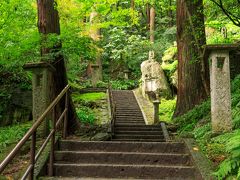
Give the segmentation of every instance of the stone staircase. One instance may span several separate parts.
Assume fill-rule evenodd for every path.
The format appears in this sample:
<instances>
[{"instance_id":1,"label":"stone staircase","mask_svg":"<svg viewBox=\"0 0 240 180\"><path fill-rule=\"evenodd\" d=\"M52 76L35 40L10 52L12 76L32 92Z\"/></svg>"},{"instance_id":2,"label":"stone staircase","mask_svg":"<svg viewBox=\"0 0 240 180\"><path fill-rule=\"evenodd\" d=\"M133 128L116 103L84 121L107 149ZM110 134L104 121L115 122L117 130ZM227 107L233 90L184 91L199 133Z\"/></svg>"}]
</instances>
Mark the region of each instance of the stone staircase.
<instances>
[{"instance_id":1,"label":"stone staircase","mask_svg":"<svg viewBox=\"0 0 240 180\"><path fill-rule=\"evenodd\" d=\"M58 149L55 153L54 173L55 179L164 179L181 180L192 179L197 180L202 178L199 172L195 167L189 152L184 143L178 142L165 142L161 127L157 125L145 125L143 116L132 91L113 91L113 98L116 104L116 120L114 129L115 133L111 141L102 141L88 142L73 140L61 140L58 145Z\"/></svg>"},{"instance_id":2,"label":"stone staircase","mask_svg":"<svg viewBox=\"0 0 240 180\"><path fill-rule=\"evenodd\" d=\"M148 125L150 126L145 125L145 123L143 115L135 97L134 93L131 91L114 91L112 93L113 95L113 99L115 103L116 107L116 117L115 124L114 135L112 139L114 141L126 141L153 142L161 142L165 141L164 138L161 127L160 125Z\"/></svg>"},{"instance_id":3,"label":"stone staircase","mask_svg":"<svg viewBox=\"0 0 240 180\"><path fill-rule=\"evenodd\" d=\"M164 142L115 142L111 141L99 142L84 142L73 140L62 140L59 144L59 150L55 152L54 175L59 177L98 178L144 179L201 179L201 177L194 167L190 157L185 148L183 143L172 142L168 143Z\"/></svg>"}]
</instances>

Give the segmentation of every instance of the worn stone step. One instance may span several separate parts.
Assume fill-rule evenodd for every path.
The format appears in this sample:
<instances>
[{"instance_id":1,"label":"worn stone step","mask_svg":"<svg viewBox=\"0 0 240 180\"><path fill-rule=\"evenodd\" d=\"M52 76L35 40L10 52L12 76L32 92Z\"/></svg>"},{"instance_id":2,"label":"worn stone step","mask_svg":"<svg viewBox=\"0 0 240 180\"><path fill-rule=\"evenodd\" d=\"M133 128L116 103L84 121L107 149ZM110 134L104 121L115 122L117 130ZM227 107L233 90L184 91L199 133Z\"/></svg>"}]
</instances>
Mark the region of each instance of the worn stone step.
<instances>
[{"instance_id":1,"label":"worn stone step","mask_svg":"<svg viewBox=\"0 0 240 180\"><path fill-rule=\"evenodd\" d=\"M144 121L144 119L142 118L137 118L131 117L127 118L123 117L116 117L116 120L120 120L131 121Z\"/></svg>"},{"instance_id":2,"label":"worn stone step","mask_svg":"<svg viewBox=\"0 0 240 180\"><path fill-rule=\"evenodd\" d=\"M130 119L143 119L143 116L130 114L129 115L125 114L127 115L122 115L116 114L116 118Z\"/></svg>"},{"instance_id":3,"label":"worn stone step","mask_svg":"<svg viewBox=\"0 0 240 180\"><path fill-rule=\"evenodd\" d=\"M128 123L133 125L134 126L136 124L144 124L146 123L142 120L143 121L126 121L122 120L118 120L114 122L116 123L114 124Z\"/></svg>"},{"instance_id":4,"label":"worn stone step","mask_svg":"<svg viewBox=\"0 0 240 180\"><path fill-rule=\"evenodd\" d=\"M149 125L143 124L145 125L137 125L132 128L142 128L157 129L161 129L161 126L157 125ZM127 123L126 123L120 126L116 126L116 128L123 127L133 127Z\"/></svg>"},{"instance_id":5,"label":"worn stone step","mask_svg":"<svg viewBox=\"0 0 240 180\"><path fill-rule=\"evenodd\" d=\"M117 134L123 134L127 135L131 134L135 135L133 134L138 135L163 135L163 132L161 131L136 131L122 130L115 130L114 132Z\"/></svg>"},{"instance_id":6,"label":"worn stone step","mask_svg":"<svg viewBox=\"0 0 240 180\"><path fill-rule=\"evenodd\" d=\"M118 131L116 130L123 131L121 130L130 131L152 131L150 132L158 131L156 132L162 131L161 127L154 127L156 128L152 127L147 127L145 124L143 127L135 126L115 126L115 130Z\"/></svg>"},{"instance_id":7,"label":"worn stone step","mask_svg":"<svg viewBox=\"0 0 240 180\"><path fill-rule=\"evenodd\" d=\"M122 117L116 116L116 119L119 119L130 120L128 121L133 120L142 120L145 118L139 117L130 116L128 117Z\"/></svg>"},{"instance_id":8,"label":"worn stone step","mask_svg":"<svg viewBox=\"0 0 240 180\"><path fill-rule=\"evenodd\" d=\"M137 114L130 112L128 113L118 112L117 111L116 116L121 117L130 117L128 116L133 117L141 117L142 119L142 116L143 118L142 113L135 113Z\"/></svg>"},{"instance_id":9,"label":"worn stone step","mask_svg":"<svg viewBox=\"0 0 240 180\"><path fill-rule=\"evenodd\" d=\"M145 124L145 121L142 119L119 119L119 118L115 120L115 122L128 123L132 123L136 122L136 123L140 122Z\"/></svg>"},{"instance_id":10,"label":"worn stone step","mask_svg":"<svg viewBox=\"0 0 240 180\"><path fill-rule=\"evenodd\" d=\"M116 119L123 119L130 120L128 119L135 120L139 120L139 119L143 120L144 119L143 116L139 116L129 115L130 116L126 115L124 116L120 115L116 115Z\"/></svg>"},{"instance_id":11,"label":"worn stone step","mask_svg":"<svg viewBox=\"0 0 240 180\"><path fill-rule=\"evenodd\" d=\"M99 164L103 163L104 164L129 164L135 165L139 164L154 165L183 165L187 166L192 165L191 160L188 154L177 154L155 153L149 153L127 152L96 152L76 151L56 151L55 154L55 162L60 163L82 163Z\"/></svg>"},{"instance_id":12,"label":"worn stone step","mask_svg":"<svg viewBox=\"0 0 240 180\"><path fill-rule=\"evenodd\" d=\"M143 143L148 142L167 142L163 139L112 139L112 141L117 142L145 142Z\"/></svg>"},{"instance_id":13,"label":"worn stone step","mask_svg":"<svg viewBox=\"0 0 240 180\"><path fill-rule=\"evenodd\" d=\"M129 135L121 134L115 134L114 137L114 139L164 139L164 136L162 135L139 135L133 134Z\"/></svg>"},{"instance_id":14,"label":"worn stone step","mask_svg":"<svg viewBox=\"0 0 240 180\"><path fill-rule=\"evenodd\" d=\"M54 174L57 176L82 177L115 178L144 178L148 179L165 178L171 177L171 178L175 177L188 178L193 177L191 178L199 179L200 175L197 172L193 166L171 166L149 165L131 165L109 164L68 164L54 163Z\"/></svg>"},{"instance_id":15,"label":"worn stone step","mask_svg":"<svg viewBox=\"0 0 240 180\"><path fill-rule=\"evenodd\" d=\"M134 122L130 123L132 122L128 122L127 121L128 125L135 126L139 125L143 125L146 123L142 122ZM123 122L123 123L117 121L115 123L116 126L120 125L120 126L127 123Z\"/></svg>"},{"instance_id":16,"label":"worn stone step","mask_svg":"<svg viewBox=\"0 0 240 180\"><path fill-rule=\"evenodd\" d=\"M66 150L75 151L92 151L97 152L101 151L106 152L135 152L156 153L172 153L176 154L177 153L184 154L186 150L185 151L185 147L183 143L175 142L144 142L146 143L138 142L125 142L99 141L87 141L65 140L61 140L59 143L59 150L61 150L68 151Z\"/></svg>"},{"instance_id":17,"label":"worn stone step","mask_svg":"<svg viewBox=\"0 0 240 180\"><path fill-rule=\"evenodd\" d=\"M135 111L139 111L140 109L138 105L137 105L134 107L130 106L132 107L129 107L124 105L116 104L117 108L116 106L116 111L131 111L131 110Z\"/></svg>"},{"instance_id":18,"label":"worn stone step","mask_svg":"<svg viewBox=\"0 0 240 180\"><path fill-rule=\"evenodd\" d=\"M87 177L39 177L39 180L126 180L126 178L99 178L95 177L97 178L89 177L91 178ZM194 178L179 178L181 177L177 178L177 180L191 180ZM145 179L135 178L131 178L131 180L147 180ZM174 178L167 178L167 180L176 180L176 177L172 177ZM158 178L158 180L162 180L160 179ZM162 178L164 179L166 180L166 178Z\"/></svg>"}]
</instances>

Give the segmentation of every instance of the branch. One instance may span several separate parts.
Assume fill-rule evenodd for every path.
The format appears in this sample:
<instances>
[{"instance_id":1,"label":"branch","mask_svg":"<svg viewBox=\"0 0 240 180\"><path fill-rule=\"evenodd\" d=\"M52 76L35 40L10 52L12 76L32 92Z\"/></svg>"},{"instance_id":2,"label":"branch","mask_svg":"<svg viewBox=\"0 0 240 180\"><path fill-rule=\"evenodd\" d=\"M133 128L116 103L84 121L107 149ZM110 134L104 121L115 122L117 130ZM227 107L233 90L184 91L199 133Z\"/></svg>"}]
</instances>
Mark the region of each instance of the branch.
<instances>
[{"instance_id":1,"label":"branch","mask_svg":"<svg viewBox=\"0 0 240 180\"><path fill-rule=\"evenodd\" d=\"M240 17L235 16L235 15L226 9L224 7L222 0L221 0L218 2L214 0L209 0L212 2L216 4L223 12L233 23L235 25L239 27L240 27ZM240 5L240 0L238 0L237 1Z\"/></svg>"}]
</instances>

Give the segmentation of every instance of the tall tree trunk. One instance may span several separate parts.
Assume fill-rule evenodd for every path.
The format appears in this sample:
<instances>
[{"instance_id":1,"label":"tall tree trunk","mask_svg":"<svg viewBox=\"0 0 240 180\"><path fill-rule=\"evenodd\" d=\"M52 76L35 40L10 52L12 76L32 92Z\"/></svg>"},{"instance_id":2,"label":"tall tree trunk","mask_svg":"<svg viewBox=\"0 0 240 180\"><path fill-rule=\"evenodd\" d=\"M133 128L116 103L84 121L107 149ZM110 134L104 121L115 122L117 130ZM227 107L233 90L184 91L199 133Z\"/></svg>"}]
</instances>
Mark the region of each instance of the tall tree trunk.
<instances>
[{"instance_id":1,"label":"tall tree trunk","mask_svg":"<svg viewBox=\"0 0 240 180\"><path fill-rule=\"evenodd\" d=\"M155 11L154 7L151 7L150 12L150 41L154 43L155 37L154 39L155 25Z\"/></svg>"},{"instance_id":2,"label":"tall tree trunk","mask_svg":"<svg viewBox=\"0 0 240 180\"><path fill-rule=\"evenodd\" d=\"M90 37L95 41L99 41L100 39L101 33L100 28L96 27L96 23L99 23L99 14L95 11L93 11L92 13L91 11L90 18L91 27L90 32ZM102 81L103 77L102 68L102 60L100 51L97 48L96 59L96 64L99 65L99 69L98 73L99 72L98 76L100 81Z\"/></svg>"},{"instance_id":3,"label":"tall tree trunk","mask_svg":"<svg viewBox=\"0 0 240 180\"><path fill-rule=\"evenodd\" d=\"M175 117L183 114L202 102L208 97L209 93L209 79L208 62L204 62L202 57L203 51L203 47L206 43L205 30L204 24L203 5L202 0L177 0L177 35L178 57L179 64L178 65L178 83L177 106L175 112Z\"/></svg>"},{"instance_id":4,"label":"tall tree trunk","mask_svg":"<svg viewBox=\"0 0 240 180\"><path fill-rule=\"evenodd\" d=\"M169 27L172 27L174 24L174 20L172 6L172 0L169 0L169 14L168 12L170 20L169 23Z\"/></svg>"},{"instance_id":5,"label":"tall tree trunk","mask_svg":"<svg viewBox=\"0 0 240 180\"><path fill-rule=\"evenodd\" d=\"M135 0L131 0L131 7L134 11L135 7Z\"/></svg>"},{"instance_id":6,"label":"tall tree trunk","mask_svg":"<svg viewBox=\"0 0 240 180\"><path fill-rule=\"evenodd\" d=\"M147 30L149 30L150 26L150 5L148 2L146 5L146 16L147 20L146 18L147 26Z\"/></svg>"},{"instance_id":7,"label":"tall tree trunk","mask_svg":"<svg viewBox=\"0 0 240 180\"><path fill-rule=\"evenodd\" d=\"M47 41L48 35L51 34L60 35L60 27L58 11L56 9L56 2L53 0L39 0L37 1L38 13L38 29L42 39L41 40L42 45L41 48L41 55L44 59L48 61L55 67L56 71L53 76L53 98L55 98L62 90L68 83L67 78L66 69L63 55L61 55L60 51L62 46L61 42L56 43L53 47L46 47L45 45ZM69 100L68 123L68 133L74 132L74 130L78 127L79 123L78 123L76 114L74 106L71 98L69 95ZM64 110L64 101L62 101L57 108L57 112L58 114Z\"/></svg>"}]
</instances>

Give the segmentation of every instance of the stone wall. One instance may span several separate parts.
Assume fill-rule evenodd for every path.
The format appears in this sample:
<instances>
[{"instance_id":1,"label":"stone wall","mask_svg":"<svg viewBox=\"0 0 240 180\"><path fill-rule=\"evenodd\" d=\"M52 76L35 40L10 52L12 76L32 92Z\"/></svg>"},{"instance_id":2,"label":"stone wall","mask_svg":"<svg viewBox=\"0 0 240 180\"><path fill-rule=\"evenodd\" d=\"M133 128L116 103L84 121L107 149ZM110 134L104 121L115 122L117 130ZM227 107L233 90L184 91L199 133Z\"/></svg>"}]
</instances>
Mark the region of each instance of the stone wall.
<instances>
[{"instance_id":1,"label":"stone wall","mask_svg":"<svg viewBox=\"0 0 240 180\"><path fill-rule=\"evenodd\" d=\"M31 120L32 120L32 91L28 91L19 89L15 89L14 91L13 89L11 100L10 98L9 102L3 102L8 104L5 110L4 108L4 112L0 117L0 126L5 126L13 124L25 122Z\"/></svg>"}]
</instances>

